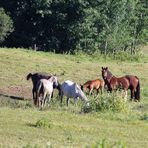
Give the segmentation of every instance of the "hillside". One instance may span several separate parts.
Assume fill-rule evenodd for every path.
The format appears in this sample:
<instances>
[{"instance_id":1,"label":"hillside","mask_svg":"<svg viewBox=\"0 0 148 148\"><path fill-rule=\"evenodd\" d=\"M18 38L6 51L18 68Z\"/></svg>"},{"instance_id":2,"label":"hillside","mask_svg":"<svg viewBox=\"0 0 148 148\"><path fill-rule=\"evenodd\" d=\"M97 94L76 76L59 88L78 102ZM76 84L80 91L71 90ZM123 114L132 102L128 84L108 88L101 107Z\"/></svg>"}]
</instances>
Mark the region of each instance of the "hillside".
<instances>
[{"instance_id":1,"label":"hillside","mask_svg":"<svg viewBox=\"0 0 148 148\"><path fill-rule=\"evenodd\" d=\"M45 52L38 52L22 49L13 49L1 48L0 51L0 125L0 147L46 147L47 145L53 147L91 147L104 139L109 145L115 144L115 148L121 146L120 142L131 148L140 148L138 147L146 148L148 144L148 94L147 85L148 87L148 62L144 60L137 62L124 62L109 60L104 61L102 57L94 58L88 57L84 55L64 55ZM59 75L64 72L64 75L58 77L59 81L62 82L69 79L81 84L92 79L101 78L101 66L108 66L112 73L117 76L121 76L127 74L133 74L139 77L141 84L141 101L140 103L128 101L131 111L127 113L121 113L108 111L106 112L92 112L85 114L81 111L80 103L78 106L73 105L73 99L70 106L66 108L66 105L61 106L56 93L54 95L54 102L51 102L51 107L47 108L42 111L39 110L32 105L32 95L31 93L32 85L31 81L26 81L26 75L31 72L45 72ZM49 127L36 127L36 122L44 118L48 121Z\"/></svg>"}]
</instances>

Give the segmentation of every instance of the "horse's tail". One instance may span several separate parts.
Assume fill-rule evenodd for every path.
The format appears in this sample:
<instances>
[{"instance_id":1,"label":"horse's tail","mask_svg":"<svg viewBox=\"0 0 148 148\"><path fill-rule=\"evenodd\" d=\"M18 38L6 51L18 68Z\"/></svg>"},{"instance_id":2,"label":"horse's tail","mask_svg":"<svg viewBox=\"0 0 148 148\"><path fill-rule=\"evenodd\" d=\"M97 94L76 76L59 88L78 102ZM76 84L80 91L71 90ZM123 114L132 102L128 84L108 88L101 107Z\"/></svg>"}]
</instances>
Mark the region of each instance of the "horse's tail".
<instances>
[{"instance_id":1,"label":"horse's tail","mask_svg":"<svg viewBox=\"0 0 148 148\"><path fill-rule=\"evenodd\" d=\"M27 81L28 80L32 77L32 74L30 72L26 77Z\"/></svg>"},{"instance_id":2,"label":"horse's tail","mask_svg":"<svg viewBox=\"0 0 148 148\"><path fill-rule=\"evenodd\" d=\"M38 81L37 85L36 89L37 88L36 92L37 90L37 99L38 99L41 93L41 90L43 94L43 83L40 81Z\"/></svg>"},{"instance_id":3,"label":"horse's tail","mask_svg":"<svg viewBox=\"0 0 148 148\"><path fill-rule=\"evenodd\" d=\"M140 101L140 83L138 78L138 84L136 88L135 97L136 100Z\"/></svg>"}]
</instances>

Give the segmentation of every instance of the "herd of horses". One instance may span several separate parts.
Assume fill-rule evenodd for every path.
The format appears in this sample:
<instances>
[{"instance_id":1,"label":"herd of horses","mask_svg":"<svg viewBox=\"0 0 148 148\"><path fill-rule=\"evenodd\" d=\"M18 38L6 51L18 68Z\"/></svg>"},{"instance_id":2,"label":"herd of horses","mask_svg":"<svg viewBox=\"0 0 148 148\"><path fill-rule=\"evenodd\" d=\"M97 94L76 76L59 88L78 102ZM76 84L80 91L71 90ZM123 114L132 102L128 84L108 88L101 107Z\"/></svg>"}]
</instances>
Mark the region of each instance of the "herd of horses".
<instances>
[{"instance_id":1,"label":"herd of horses","mask_svg":"<svg viewBox=\"0 0 148 148\"><path fill-rule=\"evenodd\" d=\"M57 89L59 93L59 96L62 104L63 99L63 95L67 97L66 103L68 107L70 97L71 99L72 97L76 103L79 97L88 107L89 105L89 101L84 92L88 89L90 96L95 88L98 96L99 92L102 93L105 86L107 87L107 91L112 92L112 91L123 90L124 92L124 98L127 99L127 93L128 89L130 90L131 94L131 100L138 101L140 101L140 84L139 79L137 76L131 75L126 75L121 77L117 77L112 74L109 70L108 67L102 67L102 75L103 81L102 79L90 80L83 84L84 85L79 85L76 83L69 80L64 81L62 84L60 84L56 75L47 74L39 73L35 73L33 74L29 73L26 78L27 80L31 79L32 81L33 86L32 90L33 100L34 105L42 108L47 105L46 104L46 103L50 104L50 102L53 97L53 93L54 89Z\"/></svg>"}]
</instances>

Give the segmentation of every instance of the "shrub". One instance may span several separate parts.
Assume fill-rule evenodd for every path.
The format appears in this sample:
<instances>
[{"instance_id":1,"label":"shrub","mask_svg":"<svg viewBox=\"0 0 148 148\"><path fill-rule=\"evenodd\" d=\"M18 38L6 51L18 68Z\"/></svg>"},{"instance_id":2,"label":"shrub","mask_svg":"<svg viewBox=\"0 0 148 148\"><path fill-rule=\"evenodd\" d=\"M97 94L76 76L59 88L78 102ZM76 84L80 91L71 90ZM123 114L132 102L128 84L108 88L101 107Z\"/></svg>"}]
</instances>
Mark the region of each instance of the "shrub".
<instances>
[{"instance_id":1,"label":"shrub","mask_svg":"<svg viewBox=\"0 0 148 148\"><path fill-rule=\"evenodd\" d=\"M35 125L36 127L45 128L50 128L51 126L49 122L46 118L41 118L43 119L38 120Z\"/></svg>"},{"instance_id":2,"label":"shrub","mask_svg":"<svg viewBox=\"0 0 148 148\"><path fill-rule=\"evenodd\" d=\"M114 93L99 95L100 96L94 99L93 97L90 102L90 106L89 107L83 106L82 109L86 114L86 112L97 111L95 112L102 111L110 111L125 112L129 111L129 107L127 103L121 95L121 94L117 92L118 93Z\"/></svg>"}]
</instances>

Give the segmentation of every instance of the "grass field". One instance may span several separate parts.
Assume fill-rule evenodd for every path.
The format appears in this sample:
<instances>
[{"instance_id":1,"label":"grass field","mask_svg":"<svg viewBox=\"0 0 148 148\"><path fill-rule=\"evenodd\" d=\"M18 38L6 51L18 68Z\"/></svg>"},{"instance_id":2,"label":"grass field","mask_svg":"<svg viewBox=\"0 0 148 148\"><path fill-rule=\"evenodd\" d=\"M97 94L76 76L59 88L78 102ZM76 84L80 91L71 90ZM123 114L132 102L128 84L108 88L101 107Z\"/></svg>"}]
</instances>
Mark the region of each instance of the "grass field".
<instances>
[{"instance_id":1,"label":"grass field","mask_svg":"<svg viewBox=\"0 0 148 148\"><path fill-rule=\"evenodd\" d=\"M109 147L146 148L148 147L148 64L147 55L138 62L126 61L122 62L119 60L115 61L110 59L105 60L101 57L91 57L84 55L65 55L50 53L38 52L22 49L16 49L0 48L0 147L23 147L27 148L34 147L90 147L98 147L96 146ZM57 96L57 91L54 95L54 99L49 109L48 107L41 111L36 108L32 105L31 95L32 83L26 80L26 75L31 72L43 72L60 74L64 72L64 74L58 78L60 82L69 79L81 84L91 79L101 78L101 66L108 66L112 73L117 76L121 76L127 74L133 74L139 77L141 84L141 102L135 102L127 101L130 111L126 112L120 112L104 111L84 113L81 110L81 102L76 106L74 105L72 99L69 108L64 104L61 106ZM42 126L37 126L38 121L44 122Z\"/></svg>"}]
</instances>

